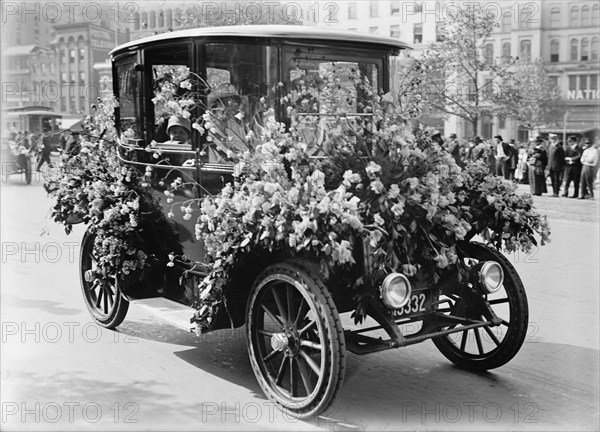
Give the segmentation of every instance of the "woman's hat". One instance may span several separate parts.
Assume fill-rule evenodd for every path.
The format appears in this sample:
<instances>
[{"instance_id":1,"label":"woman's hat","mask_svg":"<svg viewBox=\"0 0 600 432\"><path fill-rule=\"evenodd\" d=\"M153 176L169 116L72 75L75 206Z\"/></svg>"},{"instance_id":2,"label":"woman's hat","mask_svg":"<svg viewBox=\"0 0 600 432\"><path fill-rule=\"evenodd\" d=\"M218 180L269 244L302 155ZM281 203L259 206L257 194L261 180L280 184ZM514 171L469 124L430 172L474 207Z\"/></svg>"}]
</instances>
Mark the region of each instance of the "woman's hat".
<instances>
[{"instance_id":1,"label":"woman's hat","mask_svg":"<svg viewBox=\"0 0 600 432\"><path fill-rule=\"evenodd\" d=\"M167 129L167 134L172 126L180 126L187 130L188 133L191 133L191 122L190 120L183 117L177 116L171 116L168 122Z\"/></svg>"},{"instance_id":2,"label":"woman's hat","mask_svg":"<svg viewBox=\"0 0 600 432\"><path fill-rule=\"evenodd\" d=\"M238 103L241 101L241 98L234 86L228 83L219 86L213 89L207 98L207 103L209 108L212 108L215 104L215 102L220 101L224 104L226 99L237 99Z\"/></svg>"}]
</instances>

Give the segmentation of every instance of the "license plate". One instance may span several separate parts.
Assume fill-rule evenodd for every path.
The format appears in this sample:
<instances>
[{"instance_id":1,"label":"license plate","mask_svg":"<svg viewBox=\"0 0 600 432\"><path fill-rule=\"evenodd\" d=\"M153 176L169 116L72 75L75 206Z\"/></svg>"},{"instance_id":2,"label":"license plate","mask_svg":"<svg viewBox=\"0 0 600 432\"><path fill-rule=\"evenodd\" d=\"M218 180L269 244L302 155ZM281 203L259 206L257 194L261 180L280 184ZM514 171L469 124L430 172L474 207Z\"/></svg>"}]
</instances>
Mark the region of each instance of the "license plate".
<instances>
[{"instance_id":1,"label":"license plate","mask_svg":"<svg viewBox=\"0 0 600 432\"><path fill-rule=\"evenodd\" d=\"M394 310L392 315L396 318L402 318L427 312L431 309L431 300L427 290L420 290L412 292L409 301L402 309Z\"/></svg>"}]
</instances>

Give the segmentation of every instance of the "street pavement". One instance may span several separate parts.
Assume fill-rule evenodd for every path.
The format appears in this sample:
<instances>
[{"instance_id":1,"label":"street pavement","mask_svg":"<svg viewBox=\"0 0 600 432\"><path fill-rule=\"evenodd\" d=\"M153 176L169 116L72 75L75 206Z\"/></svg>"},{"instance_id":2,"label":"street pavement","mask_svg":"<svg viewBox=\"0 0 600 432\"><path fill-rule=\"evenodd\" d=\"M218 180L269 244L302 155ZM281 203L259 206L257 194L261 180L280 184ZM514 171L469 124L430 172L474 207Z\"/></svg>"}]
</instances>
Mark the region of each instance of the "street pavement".
<instances>
[{"instance_id":1,"label":"street pavement","mask_svg":"<svg viewBox=\"0 0 600 432\"><path fill-rule=\"evenodd\" d=\"M531 316L526 341L518 355L507 365L486 373L472 373L456 368L440 354L430 341L409 347L363 356L348 353L345 383L333 405L322 416L302 422L275 409L263 395L253 375L246 350L243 329L222 331L199 337L174 328L133 305L119 331L109 331L93 324L83 303L78 280L78 253L84 227L79 226L67 237L59 226L46 219L50 206L38 176L30 186L22 184L16 176L4 180L0 191L2 260L0 309L2 326L1 377L2 430L446 430L599 430L599 305L599 201L535 196L536 205L550 220L553 242L530 253L508 255L526 285ZM50 234L39 236L44 228Z\"/></svg>"}]
</instances>

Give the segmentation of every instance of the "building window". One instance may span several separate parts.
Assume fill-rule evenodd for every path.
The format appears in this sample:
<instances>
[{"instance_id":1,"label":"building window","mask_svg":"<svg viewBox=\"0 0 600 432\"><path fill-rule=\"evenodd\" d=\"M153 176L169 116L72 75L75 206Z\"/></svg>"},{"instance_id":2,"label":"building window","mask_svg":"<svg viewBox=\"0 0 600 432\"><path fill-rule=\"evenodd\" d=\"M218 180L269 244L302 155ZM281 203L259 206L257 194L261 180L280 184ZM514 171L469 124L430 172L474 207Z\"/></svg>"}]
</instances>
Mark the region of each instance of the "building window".
<instances>
[{"instance_id":1,"label":"building window","mask_svg":"<svg viewBox=\"0 0 600 432\"><path fill-rule=\"evenodd\" d=\"M69 54L69 63L74 63L75 61L75 49L70 49Z\"/></svg>"},{"instance_id":2,"label":"building window","mask_svg":"<svg viewBox=\"0 0 600 432\"><path fill-rule=\"evenodd\" d=\"M85 98L84 96L80 96L79 99L79 106L80 110L85 111L85 107L86 103Z\"/></svg>"},{"instance_id":3,"label":"building window","mask_svg":"<svg viewBox=\"0 0 600 432\"><path fill-rule=\"evenodd\" d=\"M417 44L418 43L422 43L423 37L423 33L422 35L423 30L422 23L416 23L414 24L413 25L413 43Z\"/></svg>"},{"instance_id":4,"label":"building window","mask_svg":"<svg viewBox=\"0 0 600 432\"><path fill-rule=\"evenodd\" d=\"M65 63L66 61L67 54L65 50L61 50L60 53L60 61L61 63Z\"/></svg>"},{"instance_id":5,"label":"building window","mask_svg":"<svg viewBox=\"0 0 600 432\"><path fill-rule=\"evenodd\" d=\"M506 118L503 116L499 116L498 119L498 128L501 129L505 129L506 127Z\"/></svg>"},{"instance_id":6,"label":"building window","mask_svg":"<svg viewBox=\"0 0 600 432\"><path fill-rule=\"evenodd\" d=\"M390 37L397 39L400 38L400 25L394 25L390 26Z\"/></svg>"},{"instance_id":7,"label":"building window","mask_svg":"<svg viewBox=\"0 0 600 432\"><path fill-rule=\"evenodd\" d=\"M82 63L85 61L85 48L79 48L79 62Z\"/></svg>"},{"instance_id":8,"label":"building window","mask_svg":"<svg viewBox=\"0 0 600 432\"><path fill-rule=\"evenodd\" d=\"M54 74L55 72L55 66L53 62L50 62L49 66L49 70L51 74Z\"/></svg>"},{"instance_id":9,"label":"building window","mask_svg":"<svg viewBox=\"0 0 600 432\"><path fill-rule=\"evenodd\" d=\"M391 2L390 11L391 15L399 15L400 13L400 1L398 0L392 0Z\"/></svg>"},{"instance_id":10,"label":"building window","mask_svg":"<svg viewBox=\"0 0 600 432\"><path fill-rule=\"evenodd\" d=\"M376 26L372 27L369 27L369 33L372 34L378 34L378 27Z\"/></svg>"},{"instance_id":11,"label":"building window","mask_svg":"<svg viewBox=\"0 0 600 432\"><path fill-rule=\"evenodd\" d=\"M32 69L32 73L37 74L37 65L36 63L32 63L31 67Z\"/></svg>"},{"instance_id":12,"label":"building window","mask_svg":"<svg viewBox=\"0 0 600 432\"><path fill-rule=\"evenodd\" d=\"M599 44L599 39L598 37L594 37L591 41L591 55L590 60L598 60L599 56L598 55L599 47L598 42Z\"/></svg>"},{"instance_id":13,"label":"building window","mask_svg":"<svg viewBox=\"0 0 600 432\"><path fill-rule=\"evenodd\" d=\"M348 6L348 18L351 19L357 19L357 4L354 2L350 2Z\"/></svg>"},{"instance_id":14,"label":"building window","mask_svg":"<svg viewBox=\"0 0 600 432\"><path fill-rule=\"evenodd\" d=\"M69 99L69 106L70 112L76 112L75 97L76 96L70 96Z\"/></svg>"},{"instance_id":15,"label":"building window","mask_svg":"<svg viewBox=\"0 0 600 432\"><path fill-rule=\"evenodd\" d=\"M61 75L61 84L62 84L66 83L67 79L66 72L62 72Z\"/></svg>"},{"instance_id":16,"label":"building window","mask_svg":"<svg viewBox=\"0 0 600 432\"><path fill-rule=\"evenodd\" d=\"M581 9L581 25L584 26L590 26L590 24L591 20L589 7L587 5L583 5Z\"/></svg>"},{"instance_id":17,"label":"building window","mask_svg":"<svg viewBox=\"0 0 600 432\"><path fill-rule=\"evenodd\" d=\"M551 13L551 20L550 27L552 28L556 28L560 27L560 9L558 8L552 8Z\"/></svg>"},{"instance_id":18,"label":"building window","mask_svg":"<svg viewBox=\"0 0 600 432\"><path fill-rule=\"evenodd\" d=\"M570 11L570 23L571 27L578 27L579 25L579 9L577 6L573 6Z\"/></svg>"},{"instance_id":19,"label":"building window","mask_svg":"<svg viewBox=\"0 0 600 432\"><path fill-rule=\"evenodd\" d=\"M531 41L529 40L522 40L520 44L520 59L525 61L529 61L531 58Z\"/></svg>"},{"instance_id":20,"label":"building window","mask_svg":"<svg viewBox=\"0 0 600 432\"><path fill-rule=\"evenodd\" d=\"M591 17L592 25L596 27L600 26L600 7L597 3L593 5L592 10Z\"/></svg>"},{"instance_id":21,"label":"building window","mask_svg":"<svg viewBox=\"0 0 600 432\"><path fill-rule=\"evenodd\" d=\"M486 99L491 99L493 96L493 86L492 79L488 78L484 79L484 84L482 90L482 96Z\"/></svg>"},{"instance_id":22,"label":"building window","mask_svg":"<svg viewBox=\"0 0 600 432\"><path fill-rule=\"evenodd\" d=\"M414 4L414 11L417 12L422 12L422 3L419 2L419 3Z\"/></svg>"},{"instance_id":23,"label":"building window","mask_svg":"<svg viewBox=\"0 0 600 432\"><path fill-rule=\"evenodd\" d=\"M568 89L571 90L577 90L577 76L575 75L570 75L569 78L569 84Z\"/></svg>"},{"instance_id":24,"label":"building window","mask_svg":"<svg viewBox=\"0 0 600 432\"><path fill-rule=\"evenodd\" d=\"M559 42L557 39L553 39L550 43L550 62L559 62Z\"/></svg>"},{"instance_id":25,"label":"building window","mask_svg":"<svg viewBox=\"0 0 600 432\"><path fill-rule=\"evenodd\" d=\"M70 84L73 85L75 84L75 73L73 72L71 72L69 78L70 76Z\"/></svg>"},{"instance_id":26,"label":"building window","mask_svg":"<svg viewBox=\"0 0 600 432\"><path fill-rule=\"evenodd\" d=\"M158 12L157 25L159 28L163 28L164 26L164 12L162 11Z\"/></svg>"},{"instance_id":27,"label":"building window","mask_svg":"<svg viewBox=\"0 0 600 432\"><path fill-rule=\"evenodd\" d=\"M85 73L84 71L80 71L79 76L79 80L81 86L85 85Z\"/></svg>"},{"instance_id":28,"label":"building window","mask_svg":"<svg viewBox=\"0 0 600 432\"><path fill-rule=\"evenodd\" d=\"M557 89L558 87L558 76L552 76L548 77L549 81L549 85L551 89Z\"/></svg>"},{"instance_id":29,"label":"building window","mask_svg":"<svg viewBox=\"0 0 600 432\"><path fill-rule=\"evenodd\" d=\"M41 66L41 72L42 74L46 74L47 72L47 68L46 63L42 63Z\"/></svg>"},{"instance_id":30,"label":"building window","mask_svg":"<svg viewBox=\"0 0 600 432\"><path fill-rule=\"evenodd\" d=\"M494 48L492 43L489 43L485 45L485 63L489 65L493 64L494 54Z\"/></svg>"},{"instance_id":31,"label":"building window","mask_svg":"<svg viewBox=\"0 0 600 432\"><path fill-rule=\"evenodd\" d=\"M501 32L508 32L511 30L512 20L511 12L506 11L502 16Z\"/></svg>"},{"instance_id":32,"label":"building window","mask_svg":"<svg viewBox=\"0 0 600 432\"><path fill-rule=\"evenodd\" d=\"M509 42L504 42L502 46L502 55L504 62L508 62L510 60L511 54L511 43Z\"/></svg>"},{"instance_id":33,"label":"building window","mask_svg":"<svg viewBox=\"0 0 600 432\"><path fill-rule=\"evenodd\" d=\"M573 61L577 61L578 59L578 49L579 43L578 39L574 38L572 40L571 38L570 49L570 60Z\"/></svg>"},{"instance_id":34,"label":"building window","mask_svg":"<svg viewBox=\"0 0 600 432\"><path fill-rule=\"evenodd\" d=\"M375 18L379 16L378 10L378 1L376 0L371 0L370 3L370 16L371 18Z\"/></svg>"},{"instance_id":35,"label":"building window","mask_svg":"<svg viewBox=\"0 0 600 432\"><path fill-rule=\"evenodd\" d=\"M581 41L581 61L588 61L589 57L589 42L587 38L583 38Z\"/></svg>"}]
</instances>

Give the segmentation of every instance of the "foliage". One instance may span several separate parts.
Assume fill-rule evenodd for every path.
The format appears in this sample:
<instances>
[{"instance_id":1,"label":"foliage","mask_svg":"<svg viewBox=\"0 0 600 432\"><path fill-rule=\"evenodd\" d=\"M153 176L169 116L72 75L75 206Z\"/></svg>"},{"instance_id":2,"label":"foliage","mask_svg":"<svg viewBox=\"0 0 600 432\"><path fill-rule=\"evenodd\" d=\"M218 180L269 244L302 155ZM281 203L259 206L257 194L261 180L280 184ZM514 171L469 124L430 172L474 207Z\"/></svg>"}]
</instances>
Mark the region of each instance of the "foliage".
<instances>
[{"instance_id":1,"label":"foliage","mask_svg":"<svg viewBox=\"0 0 600 432\"><path fill-rule=\"evenodd\" d=\"M209 331L217 311L223 306L231 275L247 253L259 251L306 257L321 263L321 274L326 279L354 269L360 248L365 247L373 263L368 279L360 277L343 287L356 300L355 319L361 320L365 313L360 300L372 295L387 272L398 271L431 287L450 274L462 275L457 243L479 233L490 245L507 250L529 250L535 243L536 232L545 243L549 233L546 220L534 211L530 195L518 196L514 184L490 175L482 164L469 165L463 172L444 149L431 140L429 131L419 129L410 134L405 123L411 116L397 108L391 95L377 95L366 78L353 70L348 84L337 79L335 68L308 82L299 81L281 101L288 103L289 128L273 120L271 101L265 101L264 119L248 124L243 138L248 150L227 152L225 158L236 164L234 182L225 186L218 195L178 203L182 215L172 205L167 217L196 218L196 237L204 242L210 261L208 274L198 287L195 321L199 331ZM103 139L114 135L110 109L113 103L99 104L97 116L90 119L90 131L79 155L63 160L59 174L47 182L46 189L56 197L52 217L69 231L74 215L90 225L97 237L94 249L100 265L96 273L97 280L118 275L125 281L136 282L151 265L149 257L169 255L171 261L183 253L174 246L163 247L147 242L149 229L163 228L165 238L175 238L145 180L146 174L119 165L116 147ZM174 88L167 85L158 89L156 102L182 113L191 107L186 98L175 98ZM210 139L217 122L209 110L193 126L204 135L206 148L214 144ZM314 114L335 108L334 102L352 106L353 113L341 113L325 122ZM176 178L164 192L167 203L173 203L173 195L186 184ZM324 132L314 141L305 132L311 123ZM160 155L151 144L147 149L161 163Z\"/></svg>"},{"instance_id":2,"label":"foliage","mask_svg":"<svg viewBox=\"0 0 600 432\"><path fill-rule=\"evenodd\" d=\"M64 225L67 234L71 233L73 224L81 222L89 225L89 230L95 237L93 253L97 260L97 267L93 270L97 283L111 283L111 278L118 277L124 286L143 278L151 263L149 257L157 252L159 245L149 243L151 237L145 235L152 223L152 229L169 231L165 218L148 188L143 176L135 169L120 165L114 140L115 135L113 114L116 104L111 97L96 104L96 114L86 119L80 152L76 155L62 155L57 172L52 172L44 185L45 190L55 199L50 217L56 222Z\"/></svg>"},{"instance_id":3,"label":"foliage","mask_svg":"<svg viewBox=\"0 0 600 432\"><path fill-rule=\"evenodd\" d=\"M430 45L421 56L414 58L416 65L410 70L412 81L417 80L416 91L423 96L423 107L430 112L457 116L471 123L476 135L481 118L493 114L497 95L503 93L506 83L503 78L512 64L512 59L495 57L488 52L490 35L496 27L498 18L486 10L475 5L470 5L463 8L458 8L447 20L444 27L439 28L438 40Z\"/></svg>"},{"instance_id":4,"label":"foliage","mask_svg":"<svg viewBox=\"0 0 600 432\"><path fill-rule=\"evenodd\" d=\"M558 126L562 125L564 115L566 111L566 102L561 96L559 90L553 85L546 71L547 65L540 59L533 61L517 61L504 78L505 85L496 102L498 114L516 121L522 126L529 130L534 130L544 126Z\"/></svg>"}]
</instances>

